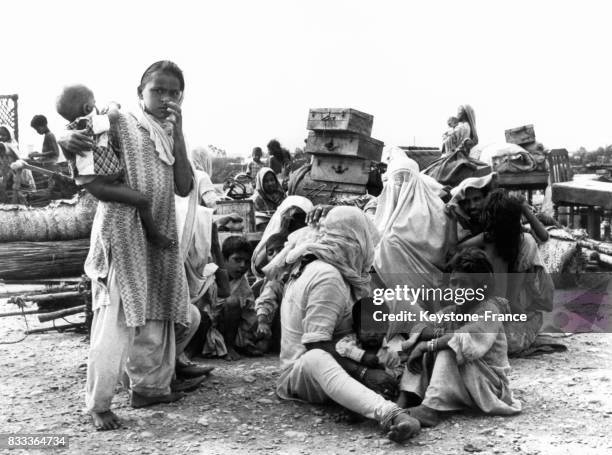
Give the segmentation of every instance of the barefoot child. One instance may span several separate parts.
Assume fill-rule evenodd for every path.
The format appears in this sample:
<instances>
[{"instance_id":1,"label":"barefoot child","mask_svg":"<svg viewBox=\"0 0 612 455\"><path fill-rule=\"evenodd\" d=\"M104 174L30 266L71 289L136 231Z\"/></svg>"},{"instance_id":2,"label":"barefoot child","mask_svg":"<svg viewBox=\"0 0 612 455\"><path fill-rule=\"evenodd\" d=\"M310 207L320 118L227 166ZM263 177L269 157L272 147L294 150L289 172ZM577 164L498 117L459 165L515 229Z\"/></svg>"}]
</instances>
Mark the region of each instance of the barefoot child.
<instances>
[{"instance_id":1,"label":"barefoot child","mask_svg":"<svg viewBox=\"0 0 612 455\"><path fill-rule=\"evenodd\" d=\"M140 220L132 206L100 201L92 228L89 256L83 269L91 280L93 317L87 371L86 408L98 430L112 430L121 426L121 421L111 409L117 383L127 373L131 393L130 405L135 408L176 401L184 395L172 391L172 380L177 367L176 356L180 355L198 315L196 306L191 305L183 257L178 248L160 249L147 240ZM178 241L175 196L187 197L194 187L192 170L186 151L183 129L183 114L180 106L185 88L185 81L182 70L172 61L157 61L145 70L137 87L139 108L131 112L119 112L117 125L121 157L125 168L125 177L130 186L151 198L152 211L159 230L168 237ZM74 130L68 132L59 144L66 153L78 154L92 150L92 139ZM167 135L168 122L172 123L172 136Z\"/></svg>"},{"instance_id":2,"label":"barefoot child","mask_svg":"<svg viewBox=\"0 0 612 455\"><path fill-rule=\"evenodd\" d=\"M370 298L360 300L353 305L352 312L353 327L354 333L345 336L336 343L336 350L340 356L349 358L369 368L381 369L398 381L403 371L403 361L406 357L402 351L403 339L399 334L388 341L385 335L388 328L386 323L380 323L375 321L375 312L389 313L387 305L375 305ZM383 396L389 399L395 398L391 390Z\"/></svg>"},{"instance_id":3,"label":"barefoot child","mask_svg":"<svg viewBox=\"0 0 612 455\"><path fill-rule=\"evenodd\" d=\"M246 239L238 236L231 236L224 241L221 249L230 282L230 296L226 298L218 298L213 310L212 323L214 328L218 328L223 337L223 346L216 345L216 352L206 352L213 354L226 355L227 360L238 360L240 356L237 351L250 355L261 355L262 351L256 339L257 319L254 304L254 297L249 285L246 275L250 265L251 257L251 248Z\"/></svg>"},{"instance_id":4,"label":"barefoot child","mask_svg":"<svg viewBox=\"0 0 612 455\"><path fill-rule=\"evenodd\" d=\"M499 315L501 299L490 295L494 286L493 269L484 252L473 247L462 252L453 263L450 284L456 295L468 295L467 290L473 290L474 299L465 299L442 311L470 322L450 322L434 327L421 327L419 341L411 351L400 386L402 393L407 394L406 401L414 404L422 400L421 405L409 408L409 413L424 426L435 426L446 412L476 409L486 414L499 415L512 415L521 412L521 403L513 398L507 375L510 369L507 353L507 343L502 321L492 319L491 314Z\"/></svg>"},{"instance_id":5,"label":"barefoot child","mask_svg":"<svg viewBox=\"0 0 612 455\"><path fill-rule=\"evenodd\" d=\"M157 228L152 214L150 200L141 192L133 189L125 184L123 176L123 166L117 152L118 148L116 134L112 131L116 125L118 113L116 109L111 110L107 115L99 115L96 106L93 92L87 87L83 85L72 85L64 88L57 100L56 108L58 113L70 122L67 129L74 130L87 130L87 134L93 137L94 143L93 149L68 160L76 183L84 187L87 191L100 200L107 202L117 202L131 205L138 210L148 238L153 244L162 248L173 246L174 242L162 234Z\"/></svg>"}]
</instances>

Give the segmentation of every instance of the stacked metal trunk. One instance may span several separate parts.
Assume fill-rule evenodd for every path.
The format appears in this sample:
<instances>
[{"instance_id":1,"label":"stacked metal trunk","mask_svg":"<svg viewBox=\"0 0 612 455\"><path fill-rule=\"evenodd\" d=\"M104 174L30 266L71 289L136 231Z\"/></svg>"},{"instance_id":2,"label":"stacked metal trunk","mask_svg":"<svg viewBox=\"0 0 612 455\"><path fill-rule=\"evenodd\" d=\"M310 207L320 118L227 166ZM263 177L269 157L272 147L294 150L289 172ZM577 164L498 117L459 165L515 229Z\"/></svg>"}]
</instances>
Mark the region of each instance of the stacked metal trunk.
<instances>
[{"instance_id":1,"label":"stacked metal trunk","mask_svg":"<svg viewBox=\"0 0 612 455\"><path fill-rule=\"evenodd\" d=\"M366 194L366 188L373 162L380 162L384 143L371 137L373 116L353 109L334 108L310 109L307 126L310 131L305 149L312 157L310 174L304 177L301 194L309 198L314 203L329 203L332 199Z\"/></svg>"}]
</instances>

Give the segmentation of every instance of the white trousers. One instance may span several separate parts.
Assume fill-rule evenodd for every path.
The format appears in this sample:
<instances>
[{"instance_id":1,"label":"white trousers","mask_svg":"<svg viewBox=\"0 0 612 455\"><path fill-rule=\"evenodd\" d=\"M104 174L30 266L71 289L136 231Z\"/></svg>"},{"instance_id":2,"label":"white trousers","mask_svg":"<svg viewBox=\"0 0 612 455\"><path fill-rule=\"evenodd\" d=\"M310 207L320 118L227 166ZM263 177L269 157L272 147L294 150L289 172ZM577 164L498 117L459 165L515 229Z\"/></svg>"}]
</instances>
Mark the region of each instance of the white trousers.
<instances>
[{"instance_id":1,"label":"white trousers","mask_svg":"<svg viewBox=\"0 0 612 455\"><path fill-rule=\"evenodd\" d=\"M200 314L195 306L190 305L189 327L175 325L170 321L148 320L143 327L127 327L114 269L111 265L107 281L111 304L101 306L95 311L92 323L86 387L86 406L88 411L102 412L109 411L116 387L125 372L129 378L131 390L145 396L158 396L170 393L170 385L174 375L176 356L182 352L199 326Z\"/></svg>"},{"instance_id":2,"label":"white trousers","mask_svg":"<svg viewBox=\"0 0 612 455\"><path fill-rule=\"evenodd\" d=\"M331 400L352 411L370 419L378 421L384 429L388 429L395 417L402 411L393 401L389 401L351 377L329 353L320 349L313 349L308 351L296 360L291 369L283 372L279 381L277 392L280 397L286 399L300 399L312 403L323 403Z\"/></svg>"}]
</instances>

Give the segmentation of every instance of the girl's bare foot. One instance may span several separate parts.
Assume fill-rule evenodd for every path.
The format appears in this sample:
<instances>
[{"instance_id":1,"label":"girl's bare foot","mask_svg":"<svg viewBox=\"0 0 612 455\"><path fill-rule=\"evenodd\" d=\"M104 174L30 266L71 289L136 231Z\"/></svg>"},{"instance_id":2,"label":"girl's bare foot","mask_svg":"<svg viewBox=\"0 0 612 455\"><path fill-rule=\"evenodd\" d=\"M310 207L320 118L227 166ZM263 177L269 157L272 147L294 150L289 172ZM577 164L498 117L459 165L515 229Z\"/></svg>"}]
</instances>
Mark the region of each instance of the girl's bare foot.
<instances>
[{"instance_id":1,"label":"girl's bare foot","mask_svg":"<svg viewBox=\"0 0 612 455\"><path fill-rule=\"evenodd\" d=\"M421 426L418 420L404 412L395 417L389 431L388 436L389 439L396 442L402 442L407 440L419 433Z\"/></svg>"},{"instance_id":2,"label":"girl's bare foot","mask_svg":"<svg viewBox=\"0 0 612 455\"><path fill-rule=\"evenodd\" d=\"M92 422L97 431L103 431L114 430L121 427L121 422L118 416L109 410L104 412L95 412L91 411L90 414L92 418Z\"/></svg>"},{"instance_id":3,"label":"girl's bare foot","mask_svg":"<svg viewBox=\"0 0 612 455\"><path fill-rule=\"evenodd\" d=\"M170 393L166 395L154 396L146 396L133 391L131 393L131 406L134 408L140 408L157 404L165 403L169 403L177 401L183 398L186 395L182 393Z\"/></svg>"}]
</instances>

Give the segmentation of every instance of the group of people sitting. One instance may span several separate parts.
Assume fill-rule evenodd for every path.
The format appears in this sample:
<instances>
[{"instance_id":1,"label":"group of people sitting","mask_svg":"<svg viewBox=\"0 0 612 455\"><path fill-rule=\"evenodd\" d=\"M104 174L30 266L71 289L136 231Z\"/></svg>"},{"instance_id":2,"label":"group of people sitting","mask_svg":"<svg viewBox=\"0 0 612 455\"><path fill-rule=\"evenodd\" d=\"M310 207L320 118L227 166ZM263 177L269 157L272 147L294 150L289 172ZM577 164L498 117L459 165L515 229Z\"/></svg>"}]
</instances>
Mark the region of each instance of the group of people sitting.
<instances>
[{"instance_id":1,"label":"group of people sitting","mask_svg":"<svg viewBox=\"0 0 612 455\"><path fill-rule=\"evenodd\" d=\"M36 183L30 169L25 166L26 162L21 159L18 143L13 136L11 129L8 125L0 125L0 203L25 203L21 191L37 191ZM48 127L46 117L39 114L32 118L30 125L37 133L43 136L43 141L41 151L28 153L28 162L37 166L43 166L53 169L53 165L57 162L60 154L59 147L53 134ZM8 192L12 193L10 198Z\"/></svg>"},{"instance_id":2,"label":"group of people sitting","mask_svg":"<svg viewBox=\"0 0 612 455\"><path fill-rule=\"evenodd\" d=\"M488 414L511 415L519 412L522 406L512 395L507 377L508 355L526 350L541 327L543 311L551 310L553 285L538 254L537 242L546 240L546 231L524 201L495 188L495 175L466 180L451 190L448 204L440 196L448 195L441 184L421 171L400 149L391 149L383 190L362 209L348 206L315 206L303 196L285 196L275 171L264 167L257 172L256 210L274 211L255 249L244 238L230 235L221 245L217 227L228 221L215 213L216 196L210 178L210 159L196 150L189 157L183 136L181 104L185 85L182 71L172 62L160 61L147 68L138 85L139 109L134 112L115 111L100 131L110 134L103 146L93 129L95 108L66 117L72 122L87 116L85 125L75 124L59 142L78 172L93 160L89 176L99 175L97 162L110 146L120 159L121 175L104 183L139 193L146 201L144 211L115 191L101 198L92 227L91 248L84 269L92 281L93 319L85 401L97 429L119 428L120 420L110 409L116 385L126 372L133 408L175 401L202 382L212 368L193 362L193 358L255 356L278 351L282 369L275 388L280 398L318 403L332 401L353 412L378 421L391 439L401 441L418 433L421 427L435 425L448 413L472 408ZM376 294L397 287L462 290L482 297L471 301L387 298L381 303ZM420 311L458 316L452 318L415 321L380 317ZM522 322L486 321L485 314L526 314ZM154 228L171 243L157 241L144 222L146 215L154 218ZM530 224L528 233L522 219Z\"/></svg>"}]
</instances>

